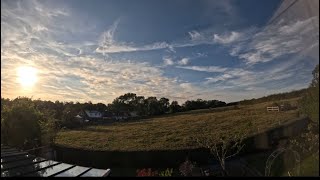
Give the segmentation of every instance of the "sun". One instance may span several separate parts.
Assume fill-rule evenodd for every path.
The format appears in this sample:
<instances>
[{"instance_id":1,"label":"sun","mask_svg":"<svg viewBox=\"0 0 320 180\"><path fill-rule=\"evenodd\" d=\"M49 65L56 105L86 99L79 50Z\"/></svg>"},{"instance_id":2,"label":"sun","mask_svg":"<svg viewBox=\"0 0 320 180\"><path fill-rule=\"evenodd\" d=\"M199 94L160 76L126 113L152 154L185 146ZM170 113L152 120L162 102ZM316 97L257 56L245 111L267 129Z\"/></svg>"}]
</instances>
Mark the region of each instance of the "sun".
<instances>
[{"instance_id":1,"label":"sun","mask_svg":"<svg viewBox=\"0 0 320 180\"><path fill-rule=\"evenodd\" d=\"M26 66L22 66L18 68L17 69L17 73L18 81L21 85L21 86L26 88L34 86L34 85L37 81L37 69L32 67Z\"/></svg>"}]
</instances>

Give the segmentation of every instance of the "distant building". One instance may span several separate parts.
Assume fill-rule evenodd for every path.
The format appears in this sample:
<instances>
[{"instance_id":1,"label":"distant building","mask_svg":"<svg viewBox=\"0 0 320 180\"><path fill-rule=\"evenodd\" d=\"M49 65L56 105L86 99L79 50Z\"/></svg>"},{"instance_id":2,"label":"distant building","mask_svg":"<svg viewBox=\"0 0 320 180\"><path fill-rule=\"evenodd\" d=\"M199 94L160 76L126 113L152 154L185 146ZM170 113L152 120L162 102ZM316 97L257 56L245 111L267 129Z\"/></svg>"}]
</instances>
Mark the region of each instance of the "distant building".
<instances>
[{"instance_id":1,"label":"distant building","mask_svg":"<svg viewBox=\"0 0 320 180\"><path fill-rule=\"evenodd\" d=\"M95 110L83 110L76 116L74 117L80 120L82 120L82 122L87 122L91 121L104 120L104 121L111 120L117 120L115 121L125 120L131 117L138 117L138 113L135 111L131 111L133 112L126 111L112 112L105 110L107 111L102 112Z\"/></svg>"},{"instance_id":2,"label":"distant building","mask_svg":"<svg viewBox=\"0 0 320 180\"><path fill-rule=\"evenodd\" d=\"M78 116L77 114L76 118L80 119L81 118L86 122L92 121L99 120L103 118L103 113L99 111L95 110L84 110L80 112Z\"/></svg>"},{"instance_id":3,"label":"distant building","mask_svg":"<svg viewBox=\"0 0 320 180\"><path fill-rule=\"evenodd\" d=\"M103 114L100 112L96 110L85 110L85 113L87 117L92 119L97 118L102 118Z\"/></svg>"}]
</instances>

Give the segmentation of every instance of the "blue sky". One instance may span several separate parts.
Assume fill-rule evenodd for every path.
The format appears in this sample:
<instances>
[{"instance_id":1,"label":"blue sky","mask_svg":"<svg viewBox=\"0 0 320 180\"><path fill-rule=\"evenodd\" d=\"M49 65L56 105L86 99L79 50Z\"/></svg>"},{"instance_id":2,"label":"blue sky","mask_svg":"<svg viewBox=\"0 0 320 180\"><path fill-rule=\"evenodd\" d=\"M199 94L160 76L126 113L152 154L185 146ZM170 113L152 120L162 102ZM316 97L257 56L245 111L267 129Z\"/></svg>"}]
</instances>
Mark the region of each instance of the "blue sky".
<instances>
[{"instance_id":1,"label":"blue sky","mask_svg":"<svg viewBox=\"0 0 320 180\"><path fill-rule=\"evenodd\" d=\"M12 98L23 96L52 100L73 101L87 101L108 103L118 96L128 92L146 96L166 97L183 102L188 99L218 99L228 102L264 96L270 94L308 87L312 77L311 73L315 65L319 63L318 23L319 15L300 16L299 2L288 11L296 12L296 16L284 16L269 24L270 19L276 15L282 1L276 0L201 0L197 1L189 0L72 0L65 1L59 0L28 1L4 0L1 5L1 96ZM29 66L37 69L38 80L32 89L23 89L17 80L16 67Z\"/></svg>"}]
</instances>

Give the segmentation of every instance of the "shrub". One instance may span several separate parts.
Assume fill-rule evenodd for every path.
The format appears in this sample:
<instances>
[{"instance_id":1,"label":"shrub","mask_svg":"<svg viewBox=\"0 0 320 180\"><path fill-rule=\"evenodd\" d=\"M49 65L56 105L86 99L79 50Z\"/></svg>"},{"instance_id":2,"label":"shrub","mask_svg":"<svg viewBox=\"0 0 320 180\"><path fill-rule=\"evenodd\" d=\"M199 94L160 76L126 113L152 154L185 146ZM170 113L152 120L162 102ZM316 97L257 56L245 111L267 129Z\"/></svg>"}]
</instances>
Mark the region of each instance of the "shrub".
<instances>
[{"instance_id":1,"label":"shrub","mask_svg":"<svg viewBox=\"0 0 320 180\"><path fill-rule=\"evenodd\" d=\"M173 171L172 167L171 169L167 168L166 170L160 172L159 175L160 176L172 176Z\"/></svg>"},{"instance_id":2,"label":"shrub","mask_svg":"<svg viewBox=\"0 0 320 180\"><path fill-rule=\"evenodd\" d=\"M142 169L137 169L137 171L136 172L138 177L151 176L157 176L158 174L158 172L156 171L152 171L151 168L145 169L146 168Z\"/></svg>"},{"instance_id":3,"label":"shrub","mask_svg":"<svg viewBox=\"0 0 320 180\"><path fill-rule=\"evenodd\" d=\"M182 163L179 167L179 169L180 173L184 176L192 176L192 173L194 166L195 168L195 164L190 161L187 159L186 160L186 161Z\"/></svg>"},{"instance_id":4,"label":"shrub","mask_svg":"<svg viewBox=\"0 0 320 180\"><path fill-rule=\"evenodd\" d=\"M32 148L40 145L41 131L39 121L44 117L40 112L36 110L32 104L24 103L16 103L11 107L5 106L2 112L1 123L1 141L5 144L19 148Z\"/></svg>"}]
</instances>

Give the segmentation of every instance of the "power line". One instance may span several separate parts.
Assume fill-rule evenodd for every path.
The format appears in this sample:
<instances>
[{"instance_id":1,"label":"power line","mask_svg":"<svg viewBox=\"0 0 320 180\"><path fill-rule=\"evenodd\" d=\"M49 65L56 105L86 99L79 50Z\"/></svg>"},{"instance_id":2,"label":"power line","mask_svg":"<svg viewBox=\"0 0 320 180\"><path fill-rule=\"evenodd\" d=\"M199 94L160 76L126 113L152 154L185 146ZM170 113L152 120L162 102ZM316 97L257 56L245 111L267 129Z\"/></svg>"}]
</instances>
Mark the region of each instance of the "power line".
<instances>
[{"instance_id":1,"label":"power line","mask_svg":"<svg viewBox=\"0 0 320 180\"><path fill-rule=\"evenodd\" d=\"M291 7L297 2L299 1L297 0L296 0L292 3L280 13L273 19L266 24L268 25L272 23L277 19Z\"/></svg>"}]
</instances>

